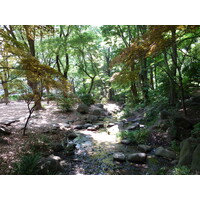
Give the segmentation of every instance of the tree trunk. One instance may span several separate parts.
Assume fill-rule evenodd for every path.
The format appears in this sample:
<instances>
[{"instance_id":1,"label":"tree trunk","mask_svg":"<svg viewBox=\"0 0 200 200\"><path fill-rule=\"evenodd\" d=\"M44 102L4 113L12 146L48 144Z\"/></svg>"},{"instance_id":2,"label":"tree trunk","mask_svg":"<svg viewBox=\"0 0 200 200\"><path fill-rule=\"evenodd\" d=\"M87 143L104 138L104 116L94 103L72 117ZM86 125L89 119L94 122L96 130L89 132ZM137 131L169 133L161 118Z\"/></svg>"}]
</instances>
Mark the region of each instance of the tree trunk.
<instances>
[{"instance_id":1,"label":"tree trunk","mask_svg":"<svg viewBox=\"0 0 200 200\"><path fill-rule=\"evenodd\" d=\"M147 68L147 60L145 57L142 61L141 66L141 74L142 88L142 92L145 105L146 104L147 104L149 99L148 96L149 98L148 93L148 86L149 88L148 83L147 71L148 73Z\"/></svg>"},{"instance_id":2,"label":"tree trunk","mask_svg":"<svg viewBox=\"0 0 200 200\"><path fill-rule=\"evenodd\" d=\"M41 100L41 94L38 88L39 87L39 83L36 81L34 81L30 80L27 76L27 82L28 84L31 88L35 97L34 99L35 105L35 110L40 110L42 109ZM29 48L31 55L35 57L35 48L34 37L32 33L31 35L31 31L29 26L28 25L24 25L24 26L26 33L27 41L28 39Z\"/></svg>"}]
</instances>

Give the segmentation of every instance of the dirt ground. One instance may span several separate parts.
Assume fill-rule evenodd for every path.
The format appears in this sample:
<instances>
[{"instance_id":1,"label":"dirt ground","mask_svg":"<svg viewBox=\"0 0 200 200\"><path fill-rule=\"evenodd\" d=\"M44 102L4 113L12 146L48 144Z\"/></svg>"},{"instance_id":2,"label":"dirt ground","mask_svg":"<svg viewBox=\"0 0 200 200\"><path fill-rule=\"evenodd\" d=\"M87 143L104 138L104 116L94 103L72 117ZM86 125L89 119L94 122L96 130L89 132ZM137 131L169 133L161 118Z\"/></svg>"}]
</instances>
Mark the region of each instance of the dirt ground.
<instances>
[{"instance_id":1,"label":"dirt ground","mask_svg":"<svg viewBox=\"0 0 200 200\"><path fill-rule=\"evenodd\" d=\"M75 112L67 113L62 113L54 102L50 102L48 105L47 102L42 102L42 104L45 109L40 111L35 111L32 115L27 127L26 136L23 136L22 131L29 113L26 102L12 102L7 105L3 104L0 104L0 126L4 125L3 126L10 131L11 131L11 135L4 136L0 137L8 141L8 144L0 144L0 174L9 174L12 168L12 164L18 160L19 154L23 151L26 144L28 142L34 137L37 137L37 135L43 133L47 133L50 131L54 130L58 131L59 129L60 134L50 134L52 140L58 141L62 139L63 136L61 132L66 130L65 125L74 123L74 124L78 123L83 118Z\"/></svg>"}]
</instances>

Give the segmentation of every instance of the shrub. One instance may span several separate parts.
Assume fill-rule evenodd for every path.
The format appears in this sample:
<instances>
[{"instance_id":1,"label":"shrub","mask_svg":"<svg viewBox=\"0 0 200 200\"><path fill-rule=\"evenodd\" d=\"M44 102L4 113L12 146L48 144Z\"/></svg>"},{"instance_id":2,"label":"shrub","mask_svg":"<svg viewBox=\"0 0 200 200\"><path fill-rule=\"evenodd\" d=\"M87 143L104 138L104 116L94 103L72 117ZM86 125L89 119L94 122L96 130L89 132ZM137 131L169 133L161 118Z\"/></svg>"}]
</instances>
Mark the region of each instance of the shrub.
<instances>
[{"instance_id":1,"label":"shrub","mask_svg":"<svg viewBox=\"0 0 200 200\"><path fill-rule=\"evenodd\" d=\"M65 97L61 96L63 97L58 98L57 103L58 101L58 106L61 110L65 112L69 112L73 110L73 106L74 106L76 101L72 98L70 97Z\"/></svg>"},{"instance_id":2,"label":"shrub","mask_svg":"<svg viewBox=\"0 0 200 200\"><path fill-rule=\"evenodd\" d=\"M40 154L37 153L36 155L36 153L34 154L23 155L20 160L20 161L14 164L14 170L13 174L20 175L36 175L38 171L37 166L39 162L39 161L41 158Z\"/></svg>"},{"instance_id":3,"label":"shrub","mask_svg":"<svg viewBox=\"0 0 200 200\"><path fill-rule=\"evenodd\" d=\"M196 138L199 138L200 136L200 122L196 124L195 123L193 130L191 132L192 136Z\"/></svg>"},{"instance_id":4,"label":"shrub","mask_svg":"<svg viewBox=\"0 0 200 200\"><path fill-rule=\"evenodd\" d=\"M92 94L84 94L80 96L81 101L88 106L89 106L95 103L95 102L92 96L90 95Z\"/></svg>"},{"instance_id":5,"label":"shrub","mask_svg":"<svg viewBox=\"0 0 200 200\"><path fill-rule=\"evenodd\" d=\"M176 167L172 170L172 174L175 175L187 175L191 174L191 171L188 167L184 166L179 166L181 167Z\"/></svg>"},{"instance_id":6,"label":"shrub","mask_svg":"<svg viewBox=\"0 0 200 200\"><path fill-rule=\"evenodd\" d=\"M149 134L147 130L145 129L138 129L140 130L130 131L123 131L119 132L117 136L121 138L122 139L128 139L132 142L136 142L138 144L142 144L146 143L147 138Z\"/></svg>"}]
</instances>

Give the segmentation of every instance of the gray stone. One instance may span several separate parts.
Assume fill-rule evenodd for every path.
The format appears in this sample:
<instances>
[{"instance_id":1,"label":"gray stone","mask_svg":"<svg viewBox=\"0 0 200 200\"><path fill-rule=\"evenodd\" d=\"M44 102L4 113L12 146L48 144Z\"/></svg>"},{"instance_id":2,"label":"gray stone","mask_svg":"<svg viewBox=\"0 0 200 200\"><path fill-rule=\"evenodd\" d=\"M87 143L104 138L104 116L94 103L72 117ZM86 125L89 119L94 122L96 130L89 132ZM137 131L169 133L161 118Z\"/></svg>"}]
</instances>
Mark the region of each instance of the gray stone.
<instances>
[{"instance_id":1,"label":"gray stone","mask_svg":"<svg viewBox=\"0 0 200 200\"><path fill-rule=\"evenodd\" d=\"M66 151L74 151L76 148L76 144L72 142L70 142L67 144Z\"/></svg>"},{"instance_id":2,"label":"gray stone","mask_svg":"<svg viewBox=\"0 0 200 200\"><path fill-rule=\"evenodd\" d=\"M132 125L127 128L127 130L132 131L132 130L136 130L140 128L139 123L136 123Z\"/></svg>"},{"instance_id":3,"label":"gray stone","mask_svg":"<svg viewBox=\"0 0 200 200\"><path fill-rule=\"evenodd\" d=\"M113 155L113 160L121 162L124 162L126 159L125 155L123 153L119 152L115 153Z\"/></svg>"},{"instance_id":4,"label":"gray stone","mask_svg":"<svg viewBox=\"0 0 200 200\"><path fill-rule=\"evenodd\" d=\"M52 145L52 147L53 151L58 152L62 151L63 149L64 151L64 146L63 145L59 143L56 143Z\"/></svg>"},{"instance_id":5,"label":"gray stone","mask_svg":"<svg viewBox=\"0 0 200 200\"><path fill-rule=\"evenodd\" d=\"M4 145L8 145L9 143L10 142L6 139L0 138L0 144Z\"/></svg>"},{"instance_id":6,"label":"gray stone","mask_svg":"<svg viewBox=\"0 0 200 200\"><path fill-rule=\"evenodd\" d=\"M187 166L191 166L193 153L198 143L197 139L191 137L189 138L188 138L182 141L180 145L181 148L180 153L178 165L180 166L184 165Z\"/></svg>"},{"instance_id":7,"label":"gray stone","mask_svg":"<svg viewBox=\"0 0 200 200\"><path fill-rule=\"evenodd\" d=\"M76 138L77 136L78 138L78 134L75 132L70 132L67 137L72 140Z\"/></svg>"},{"instance_id":8,"label":"gray stone","mask_svg":"<svg viewBox=\"0 0 200 200\"><path fill-rule=\"evenodd\" d=\"M175 159L176 158L176 154L173 152L169 150L162 147L158 147L155 151L155 155L158 156L160 156L167 159Z\"/></svg>"},{"instance_id":9,"label":"gray stone","mask_svg":"<svg viewBox=\"0 0 200 200\"><path fill-rule=\"evenodd\" d=\"M55 159L54 160L60 161L62 159L58 156L56 156L52 154L47 158Z\"/></svg>"},{"instance_id":10,"label":"gray stone","mask_svg":"<svg viewBox=\"0 0 200 200\"><path fill-rule=\"evenodd\" d=\"M144 153L135 153L128 155L128 161L138 163L146 163L147 157L148 156Z\"/></svg>"},{"instance_id":11,"label":"gray stone","mask_svg":"<svg viewBox=\"0 0 200 200\"><path fill-rule=\"evenodd\" d=\"M79 130L84 129L84 125L76 125L75 124L74 129L78 129Z\"/></svg>"},{"instance_id":12,"label":"gray stone","mask_svg":"<svg viewBox=\"0 0 200 200\"><path fill-rule=\"evenodd\" d=\"M198 145L194 151L193 153L192 160L191 169L194 170L200 171L200 144L198 144Z\"/></svg>"},{"instance_id":13,"label":"gray stone","mask_svg":"<svg viewBox=\"0 0 200 200\"><path fill-rule=\"evenodd\" d=\"M95 124L99 126L99 128L104 128L104 123L102 122L98 122L100 123Z\"/></svg>"},{"instance_id":14,"label":"gray stone","mask_svg":"<svg viewBox=\"0 0 200 200\"><path fill-rule=\"evenodd\" d=\"M99 126L97 125L93 125L95 126L89 127L86 129L90 131L95 131L99 129Z\"/></svg>"},{"instance_id":15,"label":"gray stone","mask_svg":"<svg viewBox=\"0 0 200 200\"><path fill-rule=\"evenodd\" d=\"M90 113L91 115L100 116L102 113L102 109L101 109L97 107L92 107L91 111L90 109Z\"/></svg>"},{"instance_id":16,"label":"gray stone","mask_svg":"<svg viewBox=\"0 0 200 200\"><path fill-rule=\"evenodd\" d=\"M104 108L104 105L100 103L98 103L93 106L95 106L102 109Z\"/></svg>"},{"instance_id":17,"label":"gray stone","mask_svg":"<svg viewBox=\"0 0 200 200\"><path fill-rule=\"evenodd\" d=\"M88 123L93 123L97 121L98 121L98 116L93 115L89 115L86 120Z\"/></svg>"},{"instance_id":18,"label":"gray stone","mask_svg":"<svg viewBox=\"0 0 200 200\"><path fill-rule=\"evenodd\" d=\"M39 162L37 167L38 169L38 174L42 175L46 175L57 174L60 172L64 171L64 168L60 165L59 161L50 157L46 158L42 158Z\"/></svg>"},{"instance_id":19,"label":"gray stone","mask_svg":"<svg viewBox=\"0 0 200 200\"><path fill-rule=\"evenodd\" d=\"M107 125L107 127L111 127L115 125L115 123L110 123Z\"/></svg>"},{"instance_id":20,"label":"gray stone","mask_svg":"<svg viewBox=\"0 0 200 200\"><path fill-rule=\"evenodd\" d=\"M79 104L77 109L75 110L78 112L82 114L86 114L89 113L89 107L85 104Z\"/></svg>"},{"instance_id":21,"label":"gray stone","mask_svg":"<svg viewBox=\"0 0 200 200\"><path fill-rule=\"evenodd\" d=\"M10 135L11 133L9 130L2 126L0 126L0 136L5 135Z\"/></svg>"},{"instance_id":22,"label":"gray stone","mask_svg":"<svg viewBox=\"0 0 200 200\"><path fill-rule=\"evenodd\" d=\"M122 141L121 139L121 143L127 145L128 145L132 142L128 139L123 139Z\"/></svg>"},{"instance_id":23,"label":"gray stone","mask_svg":"<svg viewBox=\"0 0 200 200\"><path fill-rule=\"evenodd\" d=\"M84 128L87 129L89 127L93 126L93 125L89 123L85 123L87 124L84 124Z\"/></svg>"},{"instance_id":24,"label":"gray stone","mask_svg":"<svg viewBox=\"0 0 200 200\"><path fill-rule=\"evenodd\" d=\"M138 145L138 150L145 153L150 152L152 149L152 147L148 145L146 145L140 144L142 145Z\"/></svg>"}]
</instances>

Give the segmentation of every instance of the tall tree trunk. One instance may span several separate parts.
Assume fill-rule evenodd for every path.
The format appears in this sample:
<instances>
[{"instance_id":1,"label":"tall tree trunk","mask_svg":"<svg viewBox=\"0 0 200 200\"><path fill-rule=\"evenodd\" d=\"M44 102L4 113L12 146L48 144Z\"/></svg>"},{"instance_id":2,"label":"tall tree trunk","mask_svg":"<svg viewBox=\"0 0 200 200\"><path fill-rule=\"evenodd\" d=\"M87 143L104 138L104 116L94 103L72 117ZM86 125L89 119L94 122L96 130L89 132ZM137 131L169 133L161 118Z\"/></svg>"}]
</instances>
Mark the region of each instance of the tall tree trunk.
<instances>
[{"instance_id":1,"label":"tall tree trunk","mask_svg":"<svg viewBox=\"0 0 200 200\"><path fill-rule=\"evenodd\" d=\"M178 60L177 62L178 56L177 51L176 36L176 28L173 28L171 32L172 32L172 59L174 67L174 68L178 70L179 84L179 85L181 92L181 101L185 117L187 115L185 103L184 98L184 92L182 80L181 66L178 66Z\"/></svg>"},{"instance_id":2,"label":"tall tree trunk","mask_svg":"<svg viewBox=\"0 0 200 200\"><path fill-rule=\"evenodd\" d=\"M27 76L27 82L28 84L31 88L33 92L35 99L34 97L35 106L35 110L40 110L42 109L41 100L41 92L39 90L39 82L30 80ZM24 25L24 26L26 33L27 41L28 39L29 48L31 55L35 57L35 46L33 34L31 34L31 31L29 26L28 25Z\"/></svg>"},{"instance_id":3,"label":"tall tree trunk","mask_svg":"<svg viewBox=\"0 0 200 200\"><path fill-rule=\"evenodd\" d=\"M142 92L145 105L146 104L147 104L149 99L148 92L149 87L148 82L148 78L147 74L148 76L147 65L147 60L145 57L142 61L141 66L141 74L142 88Z\"/></svg>"}]
</instances>

